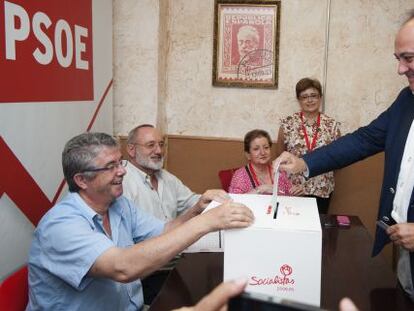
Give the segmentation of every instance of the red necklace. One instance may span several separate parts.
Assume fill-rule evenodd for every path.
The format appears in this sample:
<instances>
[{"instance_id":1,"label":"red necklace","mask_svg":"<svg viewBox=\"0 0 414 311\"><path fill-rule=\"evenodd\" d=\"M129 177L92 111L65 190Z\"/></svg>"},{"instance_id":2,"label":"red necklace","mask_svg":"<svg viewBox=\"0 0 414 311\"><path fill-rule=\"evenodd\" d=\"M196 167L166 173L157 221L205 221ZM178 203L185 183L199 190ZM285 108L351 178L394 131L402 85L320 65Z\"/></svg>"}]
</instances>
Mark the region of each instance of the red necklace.
<instances>
[{"instance_id":1,"label":"red necklace","mask_svg":"<svg viewBox=\"0 0 414 311\"><path fill-rule=\"evenodd\" d=\"M312 151L315 148L317 140L320 124L320 113L318 113L318 115L316 125L316 129L313 125L313 133L312 131L313 137L312 142L310 145L309 139L304 122L303 113L304 112L300 112L301 121L301 125L302 129L305 139L306 144L308 151Z\"/></svg>"},{"instance_id":2,"label":"red necklace","mask_svg":"<svg viewBox=\"0 0 414 311\"><path fill-rule=\"evenodd\" d=\"M260 185L260 184L258 180L257 176L253 167L250 161L249 164L249 169L252 174L253 179L257 187L258 186ZM271 181L272 185L274 183L273 178L272 172L272 168L271 165L268 165L268 171Z\"/></svg>"}]
</instances>

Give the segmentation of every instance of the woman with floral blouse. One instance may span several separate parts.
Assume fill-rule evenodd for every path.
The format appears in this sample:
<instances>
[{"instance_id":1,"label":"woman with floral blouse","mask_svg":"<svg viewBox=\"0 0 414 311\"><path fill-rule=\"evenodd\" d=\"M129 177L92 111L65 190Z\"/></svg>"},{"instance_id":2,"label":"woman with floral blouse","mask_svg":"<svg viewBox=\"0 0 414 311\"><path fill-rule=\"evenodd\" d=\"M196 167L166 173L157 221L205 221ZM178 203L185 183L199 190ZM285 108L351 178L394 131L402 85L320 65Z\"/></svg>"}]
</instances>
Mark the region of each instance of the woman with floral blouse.
<instances>
[{"instance_id":1,"label":"woman with floral blouse","mask_svg":"<svg viewBox=\"0 0 414 311\"><path fill-rule=\"evenodd\" d=\"M315 149L328 144L340 137L339 123L319 111L323 94L321 84L317 79L303 78L296 85L296 94L301 110L281 120L281 125L279 130L278 141L283 143L284 151L287 151L299 157ZM293 185L291 189L292 195L299 195L313 197L317 199L319 213L325 214L328 211L331 195L334 189L334 176L332 171L309 179L307 180L303 174L297 174L290 176L291 181Z\"/></svg>"}]
</instances>

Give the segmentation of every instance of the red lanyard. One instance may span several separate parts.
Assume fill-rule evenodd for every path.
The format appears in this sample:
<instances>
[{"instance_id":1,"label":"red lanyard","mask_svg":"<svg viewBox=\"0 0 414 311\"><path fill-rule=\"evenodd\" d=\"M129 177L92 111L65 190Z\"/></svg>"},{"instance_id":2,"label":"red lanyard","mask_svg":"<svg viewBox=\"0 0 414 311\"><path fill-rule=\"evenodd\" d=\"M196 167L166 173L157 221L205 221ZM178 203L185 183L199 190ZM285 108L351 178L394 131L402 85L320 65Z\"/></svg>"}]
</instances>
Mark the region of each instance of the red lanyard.
<instances>
[{"instance_id":1,"label":"red lanyard","mask_svg":"<svg viewBox=\"0 0 414 311\"><path fill-rule=\"evenodd\" d=\"M249 161L249 169L252 174L253 179L256 185L257 186L261 185L260 184L258 180L254 169L251 163ZM268 165L268 170L272 185L274 183L272 174L272 170L271 165Z\"/></svg>"},{"instance_id":2,"label":"red lanyard","mask_svg":"<svg viewBox=\"0 0 414 311\"><path fill-rule=\"evenodd\" d=\"M302 129L305 139L306 144L308 151L312 151L315 148L317 140L318 132L320 125L320 112L318 115L316 125L317 125L316 128L313 129L313 137L311 145L309 142L309 139L304 122L303 116L303 112L300 112L300 114L302 125Z\"/></svg>"}]
</instances>

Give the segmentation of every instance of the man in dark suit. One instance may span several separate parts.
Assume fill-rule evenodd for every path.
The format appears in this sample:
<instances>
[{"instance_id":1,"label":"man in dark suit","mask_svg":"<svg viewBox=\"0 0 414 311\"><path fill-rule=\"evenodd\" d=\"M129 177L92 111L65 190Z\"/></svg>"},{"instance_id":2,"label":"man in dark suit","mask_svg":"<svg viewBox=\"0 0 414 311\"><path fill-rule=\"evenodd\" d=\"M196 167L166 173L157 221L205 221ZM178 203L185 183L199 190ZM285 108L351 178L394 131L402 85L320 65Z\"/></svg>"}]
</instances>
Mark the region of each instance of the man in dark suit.
<instances>
[{"instance_id":1,"label":"man in dark suit","mask_svg":"<svg viewBox=\"0 0 414 311\"><path fill-rule=\"evenodd\" d=\"M298 158L287 152L283 153L276 161L281 161L280 169L293 173L300 172L307 172L309 178L325 172L341 168L375 154L383 151L385 152L384 175L378 216L378 220L381 220L391 225L387 228L377 228L373 251L373 255L377 255L388 242L392 241L400 250L400 255L397 272L399 281L402 287L412 300L414 300L414 290L413 286L414 274L414 197L413 192L414 180L414 42L414 9L409 18L398 31L395 41L395 56L398 62L398 74L408 77L409 86L402 90L392 105L368 125L360 128L354 132L344 136L331 144L306 155L302 158Z\"/></svg>"}]
</instances>

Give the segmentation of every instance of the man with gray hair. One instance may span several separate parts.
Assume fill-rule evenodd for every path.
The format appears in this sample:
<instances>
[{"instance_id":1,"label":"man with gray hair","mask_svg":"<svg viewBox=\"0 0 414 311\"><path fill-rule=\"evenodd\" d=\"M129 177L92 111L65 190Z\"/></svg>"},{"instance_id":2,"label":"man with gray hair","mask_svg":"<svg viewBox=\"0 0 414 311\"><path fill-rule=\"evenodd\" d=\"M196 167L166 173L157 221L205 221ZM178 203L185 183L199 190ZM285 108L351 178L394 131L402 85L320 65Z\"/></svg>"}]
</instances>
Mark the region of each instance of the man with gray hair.
<instances>
[{"instance_id":1,"label":"man with gray hair","mask_svg":"<svg viewBox=\"0 0 414 311\"><path fill-rule=\"evenodd\" d=\"M128 163L126 167L127 174L124 179L123 183L124 189L124 195L139 206L159 219L168 221L173 219L184 212L189 210L193 207L197 210L199 204L204 204L206 200L209 201L215 196L219 196L225 199L229 196L222 190L214 190L208 191L202 196L194 193L175 176L163 168L164 163L165 145L164 139L160 131L153 126L148 124L144 124L136 127L129 132L126 149L128 156Z\"/></svg>"},{"instance_id":2,"label":"man with gray hair","mask_svg":"<svg viewBox=\"0 0 414 311\"><path fill-rule=\"evenodd\" d=\"M162 134L153 125L143 124L136 127L129 132L127 143L127 151L129 158L129 162L125 168L127 173L123 181L124 195L137 205L161 220L169 221L184 213L191 215L198 214L202 206L214 199L222 201L228 199L227 193L222 190L207 190L203 195L195 194L176 177L163 168L165 148L165 143ZM157 294L168 274L174 265L174 262L171 263L161 269L143 280L144 299L146 304L150 304Z\"/></svg>"},{"instance_id":3,"label":"man with gray hair","mask_svg":"<svg viewBox=\"0 0 414 311\"><path fill-rule=\"evenodd\" d=\"M140 209L122 195L126 161L122 159L119 146L114 138L104 133L84 133L73 138L66 143L62 156L63 171L70 191L63 199L44 215L35 231L29 255L29 303L26 310L139 310L144 306L140 279L161 267L177 254L207 233L221 229L246 227L252 223L253 215L249 209L241 204L227 201L217 208L202 214L184 214L171 221L165 223ZM199 213L206 205L200 205Z\"/></svg>"}]
</instances>

